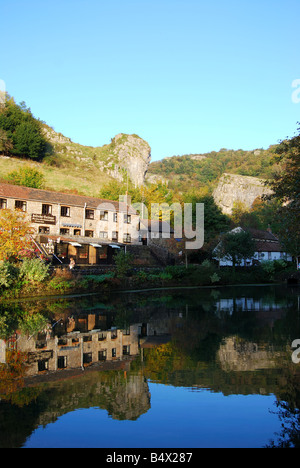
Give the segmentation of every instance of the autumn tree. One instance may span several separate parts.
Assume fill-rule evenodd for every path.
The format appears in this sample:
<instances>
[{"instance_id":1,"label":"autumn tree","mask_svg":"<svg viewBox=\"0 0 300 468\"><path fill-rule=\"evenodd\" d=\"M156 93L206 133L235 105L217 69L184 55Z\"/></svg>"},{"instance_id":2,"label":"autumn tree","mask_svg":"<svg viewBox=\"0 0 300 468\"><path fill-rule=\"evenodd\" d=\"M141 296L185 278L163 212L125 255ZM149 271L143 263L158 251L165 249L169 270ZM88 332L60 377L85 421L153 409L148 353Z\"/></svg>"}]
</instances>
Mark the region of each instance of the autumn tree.
<instances>
[{"instance_id":1,"label":"autumn tree","mask_svg":"<svg viewBox=\"0 0 300 468\"><path fill-rule=\"evenodd\" d=\"M300 126L298 129L298 135L290 139L281 142L276 151L276 162L280 165L280 169L268 183L273 192L270 198L274 198L280 202L280 206L277 212L278 218L280 221L279 231L280 239L289 253L295 257L297 262L297 268L299 263L300 249L300 225L299 221L300 209Z\"/></svg>"},{"instance_id":2,"label":"autumn tree","mask_svg":"<svg viewBox=\"0 0 300 468\"><path fill-rule=\"evenodd\" d=\"M0 212L0 260L10 260L17 259L27 250L33 250L33 244L32 237L33 231L29 223L26 219L26 214L19 210L2 209Z\"/></svg>"},{"instance_id":3,"label":"autumn tree","mask_svg":"<svg viewBox=\"0 0 300 468\"><path fill-rule=\"evenodd\" d=\"M43 173L34 168L29 166L25 166L20 168L19 170L15 170L9 173L7 177L8 181L16 185L19 185L27 187L39 189L43 188L45 179Z\"/></svg>"}]
</instances>

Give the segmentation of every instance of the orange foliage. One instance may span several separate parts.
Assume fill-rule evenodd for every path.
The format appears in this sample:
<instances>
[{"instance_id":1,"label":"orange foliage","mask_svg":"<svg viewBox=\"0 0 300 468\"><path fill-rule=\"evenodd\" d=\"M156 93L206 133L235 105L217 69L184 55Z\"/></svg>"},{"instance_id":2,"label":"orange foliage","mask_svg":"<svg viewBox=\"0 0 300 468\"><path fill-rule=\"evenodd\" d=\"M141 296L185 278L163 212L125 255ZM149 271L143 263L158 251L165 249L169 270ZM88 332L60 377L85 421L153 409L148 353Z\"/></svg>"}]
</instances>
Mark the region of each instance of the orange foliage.
<instances>
[{"instance_id":1,"label":"orange foliage","mask_svg":"<svg viewBox=\"0 0 300 468\"><path fill-rule=\"evenodd\" d=\"M31 228L29 223L26 219L26 214L18 210L1 209L0 212L0 260L9 260L13 258L17 259L22 253L24 251L33 250L33 244L31 236L33 233L33 229Z\"/></svg>"}]
</instances>

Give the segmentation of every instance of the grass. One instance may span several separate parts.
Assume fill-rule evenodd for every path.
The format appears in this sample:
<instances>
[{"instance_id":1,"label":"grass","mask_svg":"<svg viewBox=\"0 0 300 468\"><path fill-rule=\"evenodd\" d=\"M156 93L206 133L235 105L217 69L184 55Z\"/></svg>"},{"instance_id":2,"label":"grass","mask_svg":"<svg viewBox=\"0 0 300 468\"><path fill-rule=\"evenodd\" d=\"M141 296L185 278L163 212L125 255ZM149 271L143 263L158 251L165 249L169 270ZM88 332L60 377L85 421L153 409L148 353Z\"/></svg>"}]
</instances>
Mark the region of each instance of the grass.
<instances>
[{"instance_id":1,"label":"grass","mask_svg":"<svg viewBox=\"0 0 300 468\"><path fill-rule=\"evenodd\" d=\"M99 169L78 167L60 167L50 166L44 163L39 163L17 158L8 158L0 157L0 180L4 182L8 174L13 170L17 170L23 166L28 166L33 167L41 172L44 176L45 180L44 189L63 192L72 192L84 195L97 197L102 187L113 179Z\"/></svg>"}]
</instances>

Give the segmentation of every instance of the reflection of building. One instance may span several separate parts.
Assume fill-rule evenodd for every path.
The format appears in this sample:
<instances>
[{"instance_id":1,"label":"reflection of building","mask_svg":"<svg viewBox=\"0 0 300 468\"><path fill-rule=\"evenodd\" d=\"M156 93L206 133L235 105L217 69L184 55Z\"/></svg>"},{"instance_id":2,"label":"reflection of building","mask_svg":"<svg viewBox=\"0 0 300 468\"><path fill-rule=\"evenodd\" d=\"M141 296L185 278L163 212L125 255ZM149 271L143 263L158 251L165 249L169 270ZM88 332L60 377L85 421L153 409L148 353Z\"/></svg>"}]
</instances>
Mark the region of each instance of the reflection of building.
<instances>
[{"instance_id":1,"label":"reflection of building","mask_svg":"<svg viewBox=\"0 0 300 468\"><path fill-rule=\"evenodd\" d=\"M280 310L283 308L282 304L278 304L274 302L270 303L270 301L266 302L262 299L256 299L249 297L240 297L238 298L223 298L219 299L216 303L217 311L220 312L226 312L231 314L235 311L253 311L257 312L261 311Z\"/></svg>"},{"instance_id":2,"label":"reflection of building","mask_svg":"<svg viewBox=\"0 0 300 468\"><path fill-rule=\"evenodd\" d=\"M18 209L26 213L33 229L38 248L45 254L54 254L63 262L72 256L77 264L93 264L110 263L116 248L128 244L139 244L139 216L130 205L131 201L128 195L124 196L120 202L70 194L67 194L0 183L0 209L8 208L12 210Z\"/></svg>"},{"instance_id":3,"label":"reflection of building","mask_svg":"<svg viewBox=\"0 0 300 468\"><path fill-rule=\"evenodd\" d=\"M138 354L138 326L133 325L124 330L113 328L105 331L94 329L84 333L77 331L73 331L69 333L58 336L53 334L50 324L49 329L43 333L39 333L37 337L18 336L17 341L17 349L28 354L28 364L27 375L35 375L41 372L48 371L57 371L61 369L66 369L83 368L92 364L101 363L108 361L121 361L130 357Z\"/></svg>"}]
</instances>

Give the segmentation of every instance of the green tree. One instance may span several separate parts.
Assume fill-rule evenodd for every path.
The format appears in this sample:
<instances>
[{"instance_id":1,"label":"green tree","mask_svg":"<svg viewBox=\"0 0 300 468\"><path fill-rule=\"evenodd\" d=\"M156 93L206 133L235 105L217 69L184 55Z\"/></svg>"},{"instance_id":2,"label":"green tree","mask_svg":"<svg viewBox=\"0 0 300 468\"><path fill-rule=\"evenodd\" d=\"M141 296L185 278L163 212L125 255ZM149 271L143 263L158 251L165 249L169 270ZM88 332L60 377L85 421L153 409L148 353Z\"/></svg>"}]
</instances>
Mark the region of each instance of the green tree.
<instances>
[{"instance_id":1,"label":"green tree","mask_svg":"<svg viewBox=\"0 0 300 468\"><path fill-rule=\"evenodd\" d=\"M243 259L250 258L254 255L255 251L255 244L249 232L242 231L231 231L223 235L219 244L217 248L216 247L216 252L219 258L223 258L232 262L233 272L235 272L236 265L239 265Z\"/></svg>"},{"instance_id":2,"label":"green tree","mask_svg":"<svg viewBox=\"0 0 300 468\"><path fill-rule=\"evenodd\" d=\"M45 156L47 144L42 132L42 122L34 117L29 108L27 108L24 102L17 105L12 97L6 96L6 100L0 109L0 128L2 131L1 144L4 149L2 150L16 156L27 157L33 159L41 159Z\"/></svg>"}]
</instances>

